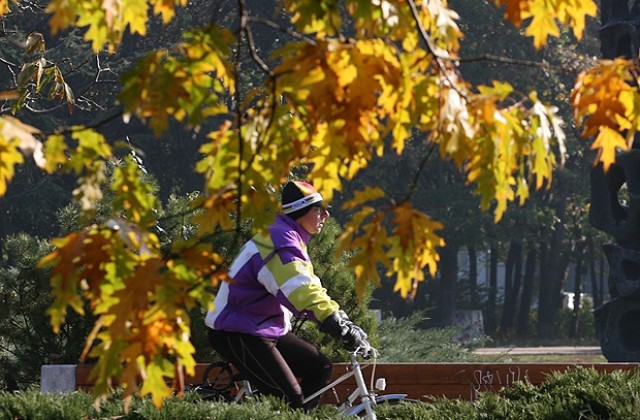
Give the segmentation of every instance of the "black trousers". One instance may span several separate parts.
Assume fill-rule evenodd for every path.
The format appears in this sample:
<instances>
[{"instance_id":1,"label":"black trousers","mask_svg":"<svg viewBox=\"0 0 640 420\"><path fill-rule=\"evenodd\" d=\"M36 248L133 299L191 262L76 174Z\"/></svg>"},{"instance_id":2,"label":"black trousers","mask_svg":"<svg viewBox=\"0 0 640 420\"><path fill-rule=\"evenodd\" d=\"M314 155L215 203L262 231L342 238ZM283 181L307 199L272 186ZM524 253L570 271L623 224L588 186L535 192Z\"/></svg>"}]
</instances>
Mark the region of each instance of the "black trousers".
<instances>
[{"instance_id":1,"label":"black trousers","mask_svg":"<svg viewBox=\"0 0 640 420\"><path fill-rule=\"evenodd\" d=\"M239 333L208 329L208 339L210 344L219 354L230 362L263 394L273 395L284 398L292 407L310 409L318 405L319 397L303 405L302 401L304 397L312 394L330 382L333 366L330 360L313 345L290 333L279 339L270 339Z\"/></svg>"}]
</instances>

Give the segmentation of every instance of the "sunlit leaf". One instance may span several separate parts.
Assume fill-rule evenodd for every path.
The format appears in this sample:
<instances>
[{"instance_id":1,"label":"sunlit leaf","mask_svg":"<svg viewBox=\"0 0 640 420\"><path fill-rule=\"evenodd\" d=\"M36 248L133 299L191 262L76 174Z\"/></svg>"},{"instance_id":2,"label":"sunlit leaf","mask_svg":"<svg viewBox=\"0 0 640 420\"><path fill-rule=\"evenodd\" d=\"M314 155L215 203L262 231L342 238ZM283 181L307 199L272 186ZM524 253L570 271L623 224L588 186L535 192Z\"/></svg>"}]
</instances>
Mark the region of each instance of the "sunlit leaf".
<instances>
[{"instance_id":1,"label":"sunlit leaf","mask_svg":"<svg viewBox=\"0 0 640 420\"><path fill-rule=\"evenodd\" d=\"M586 17L595 16L598 10L597 5L593 0L493 0L496 4L505 7L505 17L518 27L527 21L526 35L533 37L535 48L540 48L546 43L549 36L559 37L559 24L572 28L576 38L580 39L584 30Z\"/></svg>"},{"instance_id":2,"label":"sunlit leaf","mask_svg":"<svg viewBox=\"0 0 640 420\"><path fill-rule=\"evenodd\" d=\"M32 54L36 52L43 52L45 49L45 44L44 37L41 33L37 32L33 32L28 35L25 45L25 49L27 54Z\"/></svg>"}]
</instances>

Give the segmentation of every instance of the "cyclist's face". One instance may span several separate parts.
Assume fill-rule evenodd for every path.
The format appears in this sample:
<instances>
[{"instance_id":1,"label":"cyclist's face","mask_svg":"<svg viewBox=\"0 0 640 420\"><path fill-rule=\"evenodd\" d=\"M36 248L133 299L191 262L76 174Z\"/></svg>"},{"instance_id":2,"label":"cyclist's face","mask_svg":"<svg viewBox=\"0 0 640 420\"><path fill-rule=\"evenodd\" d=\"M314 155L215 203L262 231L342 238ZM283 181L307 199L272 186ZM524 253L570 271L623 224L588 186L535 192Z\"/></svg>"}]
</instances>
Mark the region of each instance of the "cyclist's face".
<instances>
[{"instance_id":1,"label":"cyclist's face","mask_svg":"<svg viewBox=\"0 0 640 420\"><path fill-rule=\"evenodd\" d=\"M296 220L305 230L311 234L315 234L319 233L322 229L325 221L330 215L328 209L318 206L313 206L306 214Z\"/></svg>"}]
</instances>

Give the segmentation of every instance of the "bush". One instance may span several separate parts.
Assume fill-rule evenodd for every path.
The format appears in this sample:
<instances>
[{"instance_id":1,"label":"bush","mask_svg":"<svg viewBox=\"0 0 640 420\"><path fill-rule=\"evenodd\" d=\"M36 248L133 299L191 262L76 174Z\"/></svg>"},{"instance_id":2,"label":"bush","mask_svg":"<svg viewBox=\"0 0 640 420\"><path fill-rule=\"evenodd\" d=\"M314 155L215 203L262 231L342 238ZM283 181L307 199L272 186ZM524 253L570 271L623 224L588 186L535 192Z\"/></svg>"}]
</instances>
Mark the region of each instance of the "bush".
<instances>
[{"instance_id":1,"label":"bush","mask_svg":"<svg viewBox=\"0 0 640 420\"><path fill-rule=\"evenodd\" d=\"M516 382L512 387L504 389L500 394L484 393L475 402L437 398L428 402L408 403L402 402L395 406L381 405L376 410L379 420L465 420L488 419L515 420L594 420L598 419L627 420L638 418L640 403L640 370L618 371L611 373L599 373L595 369L579 367L565 372L552 374L544 384L534 386L525 382ZM240 404L203 401L198 395L189 393L183 398L172 398L166 401L161 409L156 409L147 398L133 398L129 410L125 411L120 393L115 393L95 407L91 396L81 392L69 394L42 394L34 389L15 393L0 392L0 418L17 419L99 419L118 418L123 420L214 419L243 420L248 418L261 419L301 420L312 419L347 419L331 406L322 406L308 414L290 408L280 400L273 398L249 400Z\"/></svg>"},{"instance_id":2,"label":"bush","mask_svg":"<svg viewBox=\"0 0 640 420\"><path fill-rule=\"evenodd\" d=\"M458 362L471 361L473 356L470 350L483 344L485 340L479 340L465 344L458 343L456 337L460 335L462 329L454 327L422 329L418 327L424 317L423 313L417 312L408 317L398 319L389 317L381 321L378 327L380 362Z\"/></svg>"}]
</instances>

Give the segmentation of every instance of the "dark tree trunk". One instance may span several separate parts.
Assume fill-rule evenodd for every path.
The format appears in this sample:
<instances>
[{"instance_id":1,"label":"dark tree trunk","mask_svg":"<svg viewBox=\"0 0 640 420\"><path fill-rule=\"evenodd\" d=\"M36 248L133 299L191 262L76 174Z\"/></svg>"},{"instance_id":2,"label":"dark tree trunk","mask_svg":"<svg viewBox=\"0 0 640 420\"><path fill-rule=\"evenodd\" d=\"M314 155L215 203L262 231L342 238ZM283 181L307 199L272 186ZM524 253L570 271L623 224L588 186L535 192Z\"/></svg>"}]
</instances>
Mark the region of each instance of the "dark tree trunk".
<instances>
[{"instance_id":1,"label":"dark tree trunk","mask_svg":"<svg viewBox=\"0 0 640 420\"><path fill-rule=\"evenodd\" d=\"M438 298L436 304L436 317L435 321L437 326L444 327L454 325L455 302L456 294L456 285L458 278L458 269L457 256L459 248L456 246L448 245L440 251L440 278L438 284Z\"/></svg>"},{"instance_id":2,"label":"dark tree trunk","mask_svg":"<svg viewBox=\"0 0 640 420\"><path fill-rule=\"evenodd\" d=\"M591 281L591 285L594 308L599 307L603 302L602 290L600 286L600 280L597 272L595 263L596 261L596 257L595 248L593 242L593 238L589 237L588 240L588 251L589 270ZM602 261L602 257L600 255L600 261Z\"/></svg>"},{"instance_id":3,"label":"dark tree trunk","mask_svg":"<svg viewBox=\"0 0 640 420\"><path fill-rule=\"evenodd\" d=\"M573 338L577 337L579 329L579 318L581 302L582 285L584 269L584 244L580 241L577 245L577 255L574 279L574 287L573 308L571 322L569 332L569 337Z\"/></svg>"},{"instance_id":4,"label":"dark tree trunk","mask_svg":"<svg viewBox=\"0 0 640 420\"><path fill-rule=\"evenodd\" d=\"M513 326L513 322L516 311L517 298L519 294L522 274L522 243L518 241L512 241L509 250L506 262L505 285L505 292L503 309L501 323L501 333L508 336Z\"/></svg>"},{"instance_id":5,"label":"dark tree trunk","mask_svg":"<svg viewBox=\"0 0 640 420\"><path fill-rule=\"evenodd\" d=\"M538 336L541 338L553 338L555 331L555 321L556 315L562 304L562 288L566 278L566 272L568 264L568 260L566 256L562 251L564 245L566 210L567 203L564 183L559 175L557 184L558 186L558 195L555 201L555 215L557 220L554 225L549 244L545 273L541 275L537 326Z\"/></svg>"},{"instance_id":6,"label":"dark tree trunk","mask_svg":"<svg viewBox=\"0 0 640 420\"><path fill-rule=\"evenodd\" d=\"M489 281L489 286L488 295L484 317L485 323L484 327L487 334L490 335L494 334L497 328L496 315L497 280L498 260L498 251L496 246L492 244L490 248L490 258Z\"/></svg>"},{"instance_id":7,"label":"dark tree trunk","mask_svg":"<svg viewBox=\"0 0 640 420\"><path fill-rule=\"evenodd\" d=\"M599 264L599 273L598 280L600 293L599 297L600 301L600 305L604 304L604 298L605 280L606 282L605 275L605 255L602 253L600 253Z\"/></svg>"},{"instance_id":8,"label":"dark tree trunk","mask_svg":"<svg viewBox=\"0 0 640 420\"><path fill-rule=\"evenodd\" d=\"M516 329L518 335L523 336L527 335L529 331L529 325L530 317L533 295L535 275L536 265L536 250L534 244L529 244L529 249L526 256L525 269L523 280L523 287Z\"/></svg>"},{"instance_id":9,"label":"dark tree trunk","mask_svg":"<svg viewBox=\"0 0 640 420\"><path fill-rule=\"evenodd\" d=\"M479 299L477 287L478 270L477 263L477 253L475 247L471 246L466 247L468 251L469 265L469 281L470 299L470 303L471 309L477 309L479 306Z\"/></svg>"}]
</instances>

